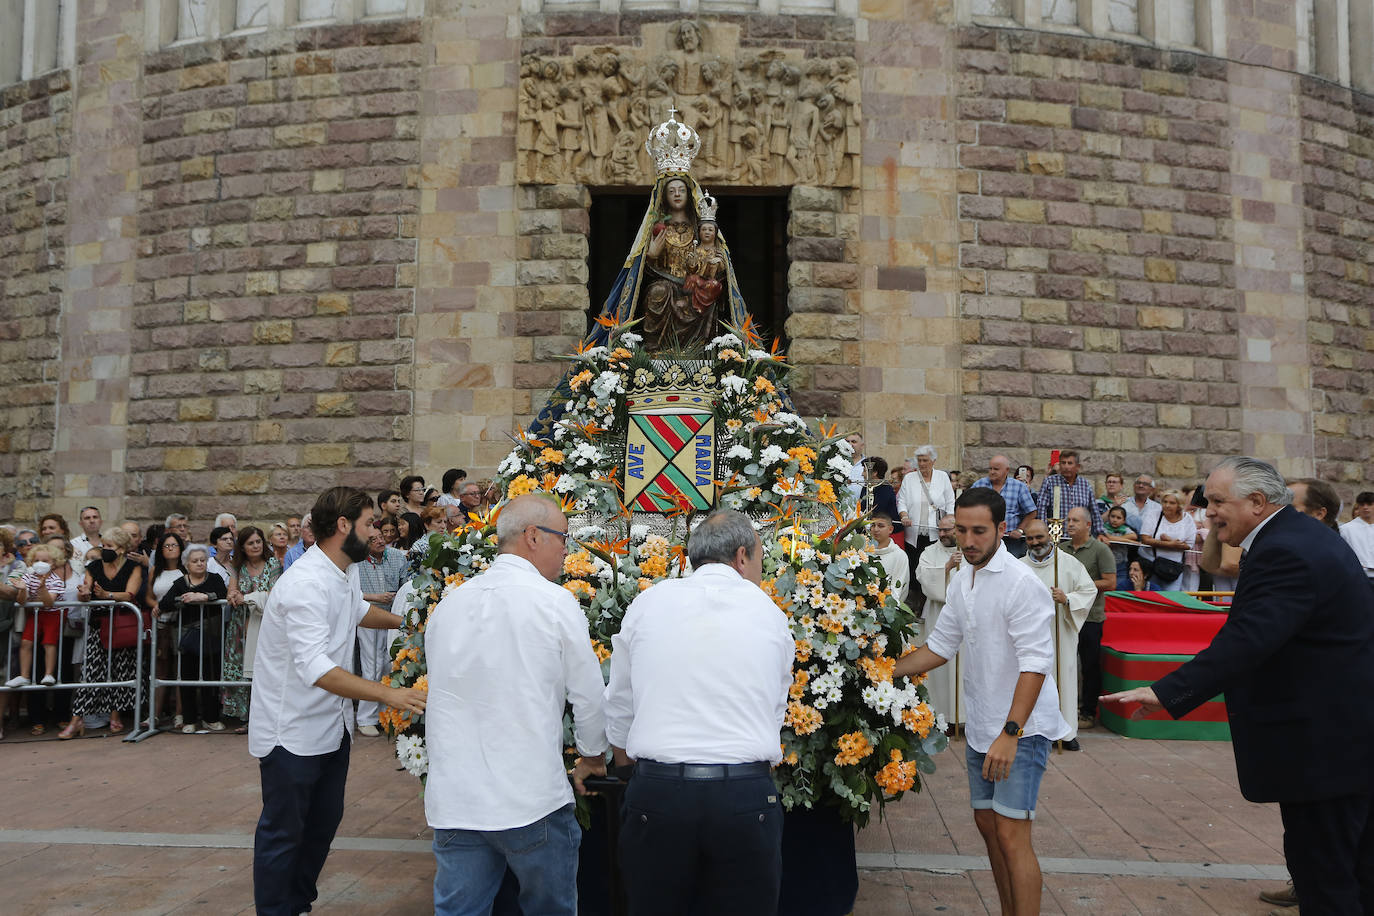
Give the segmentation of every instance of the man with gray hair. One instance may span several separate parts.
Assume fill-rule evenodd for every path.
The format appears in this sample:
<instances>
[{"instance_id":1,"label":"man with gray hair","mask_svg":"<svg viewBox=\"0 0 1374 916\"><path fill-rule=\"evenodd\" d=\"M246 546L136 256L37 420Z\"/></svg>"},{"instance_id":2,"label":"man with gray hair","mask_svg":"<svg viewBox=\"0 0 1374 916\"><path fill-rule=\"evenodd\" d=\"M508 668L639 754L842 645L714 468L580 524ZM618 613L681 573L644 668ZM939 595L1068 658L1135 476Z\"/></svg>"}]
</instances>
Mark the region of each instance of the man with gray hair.
<instances>
[{"instance_id":1,"label":"man with gray hair","mask_svg":"<svg viewBox=\"0 0 1374 916\"><path fill-rule=\"evenodd\" d=\"M1374 594L1338 533L1289 507L1290 492L1275 468L1254 458L1234 457L1223 460L1206 480L1207 517L1222 542L1242 549L1239 580L1228 618L1208 648L1154 684L1103 697L1103 702L1131 704L1127 711L1136 718L1161 709L1177 719L1224 691L1240 787L1246 800L1279 803L1285 831L1284 851L1303 914L1374 914L1374 707Z\"/></svg>"},{"instance_id":2,"label":"man with gray hair","mask_svg":"<svg viewBox=\"0 0 1374 916\"><path fill-rule=\"evenodd\" d=\"M520 908L524 913L575 916L577 910L576 879L580 833L562 757L564 704L572 704L578 761L573 780L581 793L586 775L605 773L606 740L601 699L603 680L582 609L572 594L557 584L565 556L569 522L550 498L532 493L506 503L497 521L498 556L489 568L444 597L429 617L425 637L429 691L425 722L429 769L424 802L437 863L433 906L438 914L489 912L508 867L518 879Z\"/></svg>"},{"instance_id":3,"label":"man with gray hair","mask_svg":"<svg viewBox=\"0 0 1374 916\"><path fill-rule=\"evenodd\" d=\"M746 515L719 509L692 531L688 553L694 572L687 578L662 580L638 596L627 610L621 632L613 638L610 680L605 692L608 735L618 757L636 760L636 773L626 792L619 851L631 916L666 912L665 901L673 901L673 912L701 912L721 916L768 916L777 912L781 875L782 806L769 769L781 760L780 733L786 711L795 648L785 617L762 590L762 545Z\"/></svg>"}]
</instances>

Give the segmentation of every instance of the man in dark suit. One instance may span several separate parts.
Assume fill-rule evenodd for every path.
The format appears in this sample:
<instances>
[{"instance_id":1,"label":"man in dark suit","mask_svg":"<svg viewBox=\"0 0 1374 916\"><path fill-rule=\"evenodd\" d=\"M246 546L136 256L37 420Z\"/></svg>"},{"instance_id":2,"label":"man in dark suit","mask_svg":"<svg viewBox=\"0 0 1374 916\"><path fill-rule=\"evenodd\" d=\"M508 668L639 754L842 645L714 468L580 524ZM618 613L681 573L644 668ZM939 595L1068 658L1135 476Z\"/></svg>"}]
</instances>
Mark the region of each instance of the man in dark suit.
<instances>
[{"instance_id":1,"label":"man in dark suit","mask_svg":"<svg viewBox=\"0 0 1374 916\"><path fill-rule=\"evenodd\" d=\"M1163 709L1176 719L1224 691L1242 795L1252 802L1278 802L1285 829L1284 848L1303 916L1374 914L1374 595L1349 547L1325 525L1295 511L1283 479L1268 463L1244 457L1225 459L1206 481L1207 517L1223 543L1242 548L1241 573L1228 620L1206 650L1154 684L1101 698L1108 703L1141 703L1134 716Z\"/></svg>"}]
</instances>

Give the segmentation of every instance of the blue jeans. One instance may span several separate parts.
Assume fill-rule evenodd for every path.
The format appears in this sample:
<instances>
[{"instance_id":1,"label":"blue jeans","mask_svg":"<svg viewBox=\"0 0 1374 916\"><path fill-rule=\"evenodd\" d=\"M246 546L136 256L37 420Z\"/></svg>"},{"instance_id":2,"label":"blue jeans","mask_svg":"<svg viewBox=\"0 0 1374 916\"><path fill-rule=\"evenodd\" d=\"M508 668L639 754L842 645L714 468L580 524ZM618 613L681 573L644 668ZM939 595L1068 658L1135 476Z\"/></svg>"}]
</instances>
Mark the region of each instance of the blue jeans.
<instances>
[{"instance_id":1,"label":"blue jeans","mask_svg":"<svg viewBox=\"0 0 1374 916\"><path fill-rule=\"evenodd\" d=\"M1050 739L1040 735L1028 735L1017 740L1017 751L1007 778L996 782L985 780L981 774L986 755L966 746L966 762L970 787L971 807L975 809L991 809L997 813L1012 819L1034 819L1039 786L1048 762Z\"/></svg>"},{"instance_id":2,"label":"blue jeans","mask_svg":"<svg viewBox=\"0 0 1374 916\"><path fill-rule=\"evenodd\" d=\"M519 901L522 912L536 916L577 916L576 879L581 832L574 815L574 807L571 803L526 826L498 831L436 829L433 844L437 866L434 887L434 909L440 916L485 916L489 913L508 866L519 882Z\"/></svg>"}]
</instances>

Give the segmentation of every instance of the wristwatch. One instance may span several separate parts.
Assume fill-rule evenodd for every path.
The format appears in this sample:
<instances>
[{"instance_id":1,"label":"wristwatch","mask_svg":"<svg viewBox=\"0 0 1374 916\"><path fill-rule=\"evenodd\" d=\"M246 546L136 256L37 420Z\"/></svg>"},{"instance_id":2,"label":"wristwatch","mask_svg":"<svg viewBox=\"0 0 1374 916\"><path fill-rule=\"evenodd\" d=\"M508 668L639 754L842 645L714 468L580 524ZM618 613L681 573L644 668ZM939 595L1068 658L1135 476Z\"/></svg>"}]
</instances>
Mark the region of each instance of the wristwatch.
<instances>
[{"instance_id":1,"label":"wristwatch","mask_svg":"<svg viewBox=\"0 0 1374 916\"><path fill-rule=\"evenodd\" d=\"M1005 724L1003 730L1006 735L1017 738L1024 736L1024 730L1019 724L1009 719Z\"/></svg>"}]
</instances>

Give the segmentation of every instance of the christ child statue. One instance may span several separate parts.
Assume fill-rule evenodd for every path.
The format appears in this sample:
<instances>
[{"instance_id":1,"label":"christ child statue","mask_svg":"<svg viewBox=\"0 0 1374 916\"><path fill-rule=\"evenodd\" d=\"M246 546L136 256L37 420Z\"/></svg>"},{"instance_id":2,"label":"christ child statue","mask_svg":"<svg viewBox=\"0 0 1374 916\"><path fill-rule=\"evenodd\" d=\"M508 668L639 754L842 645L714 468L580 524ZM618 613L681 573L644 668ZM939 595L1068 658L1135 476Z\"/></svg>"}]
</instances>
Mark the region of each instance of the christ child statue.
<instances>
[{"instance_id":1,"label":"christ child statue","mask_svg":"<svg viewBox=\"0 0 1374 916\"><path fill-rule=\"evenodd\" d=\"M724 252L717 243L718 231L716 222L712 219L702 219L699 224L697 240L687 260L687 275L682 288L691 299L691 304L697 313L704 315L713 308L722 291L725 268Z\"/></svg>"}]
</instances>

